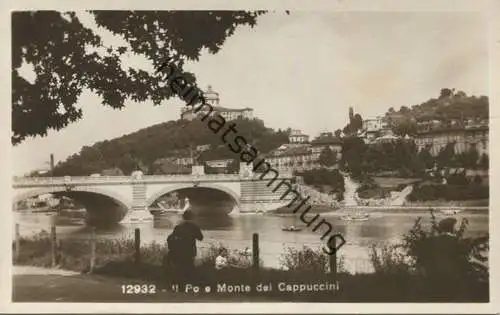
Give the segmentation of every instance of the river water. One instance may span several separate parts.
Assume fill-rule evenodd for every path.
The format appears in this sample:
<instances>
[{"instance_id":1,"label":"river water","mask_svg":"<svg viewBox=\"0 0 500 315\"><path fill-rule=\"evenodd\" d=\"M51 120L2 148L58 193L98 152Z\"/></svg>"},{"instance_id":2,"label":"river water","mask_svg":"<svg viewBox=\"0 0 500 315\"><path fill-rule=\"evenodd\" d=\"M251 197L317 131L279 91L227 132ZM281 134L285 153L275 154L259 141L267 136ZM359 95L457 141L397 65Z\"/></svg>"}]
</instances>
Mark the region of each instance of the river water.
<instances>
[{"instance_id":1,"label":"river water","mask_svg":"<svg viewBox=\"0 0 500 315\"><path fill-rule=\"evenodd\" d=\"M239 214L239 215L211 217L197 217L196 222L201 228L205 237L204 241L199 243L199 251L203 252L212 244L222 244L231 249L252 248L252 233L258 233L261 258L265 266L274 267L280 267L280 255L285 252L286 247L298 248L305 246L318 249L323 245L319 231L314 232L303 224L297 215L292 214L280 215ZM372 272L372 268L369 259L369 250L372 245L380 246L395 243L401 240L402 235L412 227L417 217L422 217L424 222L429 222L430 216L428 210L406 209L404 210L394 210L372 211L370 220L362 222L350 222L341 220L338 211L324 212L319 214L334 226L334 233L342 233L347 243L339 250L347 270L354 273ZM58 238L89 238L91 228L85 225L83 220L60 215L52 215L40 213L17 212L16 219L22 236L28 236L44 230L49 231L52 219L56 221ZM104 227L97 227L96 232L98 238L132 238L136 227L141 228L141 243L148 243L154 241L165 242L166 238L173 228L180 220L180 215L172 214L154 222L135 224L120 224ZM488 211L482 210L464 210L455 216L459 221L465 217L469 223L467 231L467 236L477 236L486 234L488 230ZM282 227L293 225L304 230L299 232L290 232L282 231ZM445 216L437 214L439 220Z\"/></svg>"}]
</instances>

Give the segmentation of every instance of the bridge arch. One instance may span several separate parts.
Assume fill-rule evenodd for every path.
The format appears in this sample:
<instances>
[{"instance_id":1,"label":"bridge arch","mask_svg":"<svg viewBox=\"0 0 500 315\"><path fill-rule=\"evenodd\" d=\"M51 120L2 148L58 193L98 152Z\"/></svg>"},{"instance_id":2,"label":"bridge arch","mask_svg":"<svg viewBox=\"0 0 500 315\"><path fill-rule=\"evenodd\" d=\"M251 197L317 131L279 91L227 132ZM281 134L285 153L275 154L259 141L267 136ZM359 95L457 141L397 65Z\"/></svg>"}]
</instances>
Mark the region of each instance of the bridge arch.
<instances>
[{"instance_id":1,"label":"bridge arch","mask_svg":"<svg viewBox=\"0 0 500 315\"><path fill-rule=\"evenodd\" d=\"M33 197L46 194L58 194L72 198L81 203L85 208L88 214L88 220L92 222L119 222L126 214L130 209L130 201L126 200L123 196L112 191L104 188L88 186L84 187L73 187L69 190L63 186L57 186L53 187L45 187L28 189L15 195L13 199L13 207L20 201Z\"/></svg>"},{"instance_id":2,"label":"bridge arch","mask_svg":"<svg viewBox=\"0 0 500 315\"><path fill-rule=\"evenodd\" d=\"M147 199L146 204L149 207L157 200L162 196L174 191L191 188L191 189L200 188L206 188L218 190L223 192L227 194L232 197L232 198L239 207L240 203L240 195L232 189L229 188L223 185L210 183L201 183L194 185L191 183L187 183L183 184L169 185L155 193Z\"/></svg>"},{"instance_id":3,"label":"bridge arch","mask_svg":"<svg viewBox=\"0 0 500 315\"><path fill-rule=\"evenodd\" d=\"M111 199L119 205L123 207L128 209L130 207L129 203L131 203L118 194L113 192L113 191L102 188L97 188L88 186L90 187L73 187L69 190L65 187L47 187L31 189L17 194L15 194L13 202L14 204L20 201L37 196L47 194L51 194L60 193L64 195L71 196L71 192L83 192L95 194L100 195L107 197Z\"/></svg>"}]
</instances>

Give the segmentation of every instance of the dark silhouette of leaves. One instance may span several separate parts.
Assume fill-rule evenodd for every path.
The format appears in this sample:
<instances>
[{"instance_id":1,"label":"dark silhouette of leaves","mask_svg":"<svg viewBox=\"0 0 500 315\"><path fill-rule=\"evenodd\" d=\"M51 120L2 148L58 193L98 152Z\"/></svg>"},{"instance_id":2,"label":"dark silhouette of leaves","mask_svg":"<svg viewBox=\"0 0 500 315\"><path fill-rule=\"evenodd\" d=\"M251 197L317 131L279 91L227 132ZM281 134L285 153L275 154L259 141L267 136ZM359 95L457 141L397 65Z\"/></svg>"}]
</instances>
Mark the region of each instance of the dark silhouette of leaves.
<instances>
[{"instance_id":1,"label":"dark silhouette of leaves","mask_svg":"<svg viewBox=\"0 0 500 315\"><path fill-rule=\"evenodd\" d=\"M74 12L39 11L12 12L12 144L18 144L27 137L45 136L49 129L59 130L82 117L82 110L75 106L83 90L88 89L100 96L104 105L119 109L123 107L126 100L140 101L151 100L156 106L175 95L171 89L165 86L164 78L161 73L149 73L143 70L122 67L120 57L126 53L133 53L145 56L156 68L166 61L174 63L181 69L185 60L197 60L204 48L211 53L217 53L227 38L233 34L238 26L243 25L255 26L257 17L265 11L252 12L238 11L90 11L98 25L124 38L130 45L131 52L128 47L106 47L96 33L82 24ZM36 77L34 82L29 82L18 73L24 63L32 64ZM187 79L192 82L196 81L194 75L187 73Z\"/></svg>"}]
</instances>

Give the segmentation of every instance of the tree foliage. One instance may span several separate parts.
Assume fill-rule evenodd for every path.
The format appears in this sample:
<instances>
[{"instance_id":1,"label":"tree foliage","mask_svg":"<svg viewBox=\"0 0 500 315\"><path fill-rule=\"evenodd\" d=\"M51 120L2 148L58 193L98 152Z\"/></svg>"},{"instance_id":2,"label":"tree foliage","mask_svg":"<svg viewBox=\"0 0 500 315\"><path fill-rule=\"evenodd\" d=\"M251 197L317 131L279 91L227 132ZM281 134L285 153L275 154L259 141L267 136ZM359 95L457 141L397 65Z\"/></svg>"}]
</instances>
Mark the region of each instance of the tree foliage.
<instances>
[{"instance_id":1,"label":"tree foliage","mask_svg":"<svg viewBox=\"0 0 500 315\"><path fill-rule=\"evenodd\" d=\"M411 230L403 236L403 242L395 245L386 245L380 250L373 245L372 252L370 256L375 270L376 275L386 277L390 276L394 281L411 282L414 286L418 287L434 299L438 298L444 300L463 301L474 295L476 290L480 290L484 292L488 285L489 279L488 257L489 247L489 235L474 237L466 237L468 221L464 218L457 227L458 220L452 218L448 218L438 221L431 211L430 223L424 225L422 218L418 218Z\"/></svg>"},{"instance_id":2,"label":"tree foliage","mask_svg":"<svg viewBox=\"0 0 500 315\"><path fill-rule=\"evenodd\" d=\"M430 146L419 150L414 142L402 139L390 143L366 144L359 138L353 137L344 138L340 165L343 169L350 172L354 177L358 177L364 174L374 174L387 171L394 172L394 175L403 176L415 176L419 177L424 176L426 171L437 166L438 170L444 170L452 168L477 169L475 168L488 169L488 155L483 154L480 158L477 149L473 148L462 153L456 153L454 148L456 143L449 143L441 149L437 156L432 156L430 152Z\"/></svg>"},{"instance_id":3,"label":"tree foliage","mask_svg":"<svg viewBox=\"0 0 500 315\"><path fill-rule=\"evenodd\" d=\"M410 107L402 106L398 112L391 107L385 115L393 127L395 131L402 129L408 129L413 132L413 122L436 120L444 122L448 122L452 120L480 120L489 118L489 101L487 96L468 96L464 91L456 91L454 89L442 88L438 98L432 98L420 104L414 105ZM412 134L412 132L407 133Z\"/></svg>"},{"instance_id":4,"label":"tree foliage","mask_svg":"<svg viewBox=\"0 0 500 315\"><path fill-rule=\"evenodd\" d=\"M416 221L415 226L404 236L404 245L408 255L414 258L416 270L435 284L440 286L447 285L454 285L450 282L468 281L482 279L488 279L488 270L482 263L487 261L487 257L484 253L488 251L489 244L489 240L488 236L473 238L465 238L465 232L469 222L464 218L457 229L454 224L448 228L446 220L450 222L450 218L438 222L431 211L431 220L430 229L425 229L422 225L420 219ZM463 285L463 283L456 283L456 285Z\"/></svg>"},{"instance_id":5,"label":"tree foliage","mask_svg":"<svg viewBox=\"0 0 500 315\"><path fill-rule=\"evenodd\" d=\"M133 68L126 68L122 66L120 57L128 53L144 56L155 69L168 59L181 67L186 60L197 60L204 48L211 53L217 53L227 38L233 34L238 26L243 25L255 26L257 17L265 11L248 12L242 11L89 11L98 26L110 31L126 40L128 47L116 46L106 46L97 32L93 29L86 27L75 12L41 11L20 11L12 13L12 143L17 144L23 141L26 137L45 136L50 128L58 130L81 118L83 114L82 109L75 106L84 89L88 89L101 97L103 105L121 109L127 100L140 101L150 100L156 105L172 97L175 93L170 87L166 86L161 74ZM35 73L35 79L32 83L20 75L20 68L26 64L31 65ZM195 81L194 74L187 74L190 81Z\"/></svg>"},{"instance_id":6,"label":"tree foliage","mask_svg":"<svg viewBox=\"0 0 500 315\"><path fill-rule=\"evenodd\" d=\"M337 162L337 156L335 152L333 152L329 146L326 146L321 152L319 156L319 161L318 161L320 165L328 167L334 166Z\"/></svg>"},{"instance_id":7,"label":"tree foliage","mask_svg":"<svg viewBox=\"0 0 500 315\"><path fill-rule=\"evenodd\" d=\"M360 114L354 114L353 116L352 110L352 106L350 109L350 115L349 122L342 130L344 134L349 135L355 135L358 131L358 130L362 129L363 124L363 120Z\"/></svg>"}]
</instances>

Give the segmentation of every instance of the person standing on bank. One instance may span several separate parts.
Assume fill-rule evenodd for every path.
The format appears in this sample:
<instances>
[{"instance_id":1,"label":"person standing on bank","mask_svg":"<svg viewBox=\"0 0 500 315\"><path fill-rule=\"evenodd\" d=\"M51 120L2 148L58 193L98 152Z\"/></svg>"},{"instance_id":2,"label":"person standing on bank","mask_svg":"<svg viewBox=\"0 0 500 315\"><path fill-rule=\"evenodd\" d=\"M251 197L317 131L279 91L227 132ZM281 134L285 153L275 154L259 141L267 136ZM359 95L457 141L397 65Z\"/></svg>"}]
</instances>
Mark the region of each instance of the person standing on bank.
<instances>
[{"instance_id":1,"label":"person standing on bank","mask_svg":"<svg viewBox=\"0 0 500 315\"><path fill-rule=\"evenodd\" d=\"M185 283L192 279L194 272L194 260L197 254L196 240L201 241L203 240L203 235L200 229L196 224L192 222L193 214L191 210L186 210L183 214L183 221L177 225L169 236L167 240L169 251L170 261L176 271L176 275L181 278L176 280Z\"/></svg>"}]
</instances>

